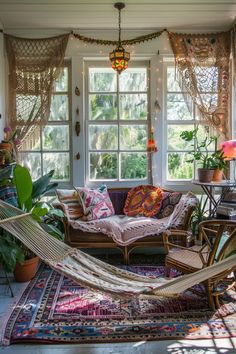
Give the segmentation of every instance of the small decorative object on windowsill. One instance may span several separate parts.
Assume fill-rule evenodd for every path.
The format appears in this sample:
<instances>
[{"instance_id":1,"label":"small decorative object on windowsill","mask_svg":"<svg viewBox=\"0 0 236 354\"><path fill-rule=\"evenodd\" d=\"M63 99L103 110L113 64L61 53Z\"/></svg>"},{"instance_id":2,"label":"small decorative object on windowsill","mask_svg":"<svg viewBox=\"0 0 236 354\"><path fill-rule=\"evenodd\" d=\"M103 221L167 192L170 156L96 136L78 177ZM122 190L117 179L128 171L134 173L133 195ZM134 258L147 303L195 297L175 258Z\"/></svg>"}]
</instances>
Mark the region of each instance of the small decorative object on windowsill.
<instances>
[{"instance_id":1,"label":"small decorative object on windowsill","mask_svg":"<svg viewBox=\"0 0 236 354\"><path fill-rule=\"evenodd\" d=\"M147 142L147 152L149 153L153 153L158 151L155 141L154 136L154 132L153 128L151 128L150 137Z\"/></svg>"},{"instance_id":2,"label":"small decorative object on windowsill","mask_svg":"<svg viewBox=\"0 0 236 354\"><path fill-rule=\"evenodd\" d=\"M130 59L130 53L126 52L121 43L121 9L125 8L125 3L119 2L114 4L114 7L119 10L119 20L118 24L119 26L119 33L118 46L109 54L109 58L111 62L112 66L112 68L118 72L118 74L119 74L128 67L128 63Z\"/></svg>"}]
</instances>

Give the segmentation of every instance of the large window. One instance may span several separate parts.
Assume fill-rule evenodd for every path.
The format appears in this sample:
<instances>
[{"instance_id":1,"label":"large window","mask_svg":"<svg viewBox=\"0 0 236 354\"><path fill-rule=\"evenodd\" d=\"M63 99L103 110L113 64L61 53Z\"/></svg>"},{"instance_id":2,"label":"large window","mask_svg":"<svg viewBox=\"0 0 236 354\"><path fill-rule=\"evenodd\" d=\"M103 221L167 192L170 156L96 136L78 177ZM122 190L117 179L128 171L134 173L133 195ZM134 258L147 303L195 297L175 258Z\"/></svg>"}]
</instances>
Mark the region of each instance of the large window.
<instances>
[{"instance_id":1,"label":"large window","mask_svg":"<svg viewBox=\"0 0 236 354\"><path fill-rule=\"evenodd\" d=\"M198 124L198 131L199 141L203 141L207 134L210 134L210 127L199 123L199 116L196 107L189 96L186 96L186 92L182 91L176 80L176 74L174 65L166 64L165 69L165 112L166 150L166 181L173 182L190 180L195 178L196 168L195 164L187 161L192 157L189 153L193 150L192 142L187 142L180 138L180 135L182 131L195 129ZM214 99L216 95L214 91L210 91L206 86L207 97L210 99ZM186 98L188 98L188 107L186 103ZM213 145L211 149L215 149Z\"/></svg>"},{"instance_id":2,"label":"large window","mask_svg":"<svg viewBox=\"0 0 236 354\"><path fill-rule=\"evenodd\" d=\"M45 127L35 126L34 129L37 134L35 134L36 138L29 150L24 150L20 152L21 163L29 168L29 169L34 180L46 173L53 169L55 170L53 177L54 180L65 182L69 182L71 179L70 150L70 129L71 123L69 98L70 100L69 89L69 66L65 66L60 76L54 85L49 121Z\"/></svg>"},{"instance_id":3,"label":"large window","mask_svg":"<svg viewBox=\"0 0 236 354\"><path fill-rule=\"evenodd\" d=\"M87 88L87 95L88 99L87 106L86 122L87 138L87 175L89 181L123 181L148 180L148 158L146 150L146 146L149 126L148 111L148 71L146 65L139 65L136 67L128 69L119 75L113 70L104 66L99 66L93 64L93 66L88 65L87 74L88 79Z\"/></svg>"}]
</instances>

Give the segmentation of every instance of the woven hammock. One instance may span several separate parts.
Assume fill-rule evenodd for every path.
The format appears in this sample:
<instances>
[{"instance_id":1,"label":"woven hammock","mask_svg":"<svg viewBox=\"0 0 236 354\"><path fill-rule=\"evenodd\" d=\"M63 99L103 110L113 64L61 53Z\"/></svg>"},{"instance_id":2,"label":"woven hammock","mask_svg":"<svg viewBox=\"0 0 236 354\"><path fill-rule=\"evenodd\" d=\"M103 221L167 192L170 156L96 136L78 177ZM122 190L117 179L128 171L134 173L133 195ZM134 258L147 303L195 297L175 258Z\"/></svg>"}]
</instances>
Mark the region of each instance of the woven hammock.
<instances>
[{"instance_id":1,"label":"woven hammock","mask_svg":"<svg viewBox=\"0 0 236 354\"><path fill-rule=\"evenodd\" d=\"M0 226L12 234L37 255L47 264L52 268L60 273L65 275L77 282L81 285L90 289L111 294L112 296L125 297L132 296L159 297L173 297L181 293L192 286L215 276L227 270L232 271L236 266L236 254L214 265L189 275L184 275L173 280L159 279L154 279L132 273L118 268L101 261L77 249L72 248L48 234L32 217L30 213L26 214L20 210L0 200Z\"/></svg>"}]
</instances>

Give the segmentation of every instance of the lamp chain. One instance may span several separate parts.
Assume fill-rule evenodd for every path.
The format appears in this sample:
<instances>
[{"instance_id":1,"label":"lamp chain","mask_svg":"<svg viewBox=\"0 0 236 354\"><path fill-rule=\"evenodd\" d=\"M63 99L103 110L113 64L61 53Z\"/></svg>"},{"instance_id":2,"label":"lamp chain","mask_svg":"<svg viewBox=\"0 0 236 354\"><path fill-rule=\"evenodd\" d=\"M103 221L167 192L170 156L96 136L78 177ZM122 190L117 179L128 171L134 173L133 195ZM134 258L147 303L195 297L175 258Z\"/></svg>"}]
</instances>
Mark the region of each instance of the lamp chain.
<instances>
[{"instance_id":1,"label":"lamp chain","mask_svg":"<svg viewBox=\"0 0 236 354\"><path fill-rule=\"evenodd\" d=\"M118 45L121 46L121 10L119 7L119 21L118 19L119 23L118 25L119 27L119 41Z\"/></svg>"}]
</instances>

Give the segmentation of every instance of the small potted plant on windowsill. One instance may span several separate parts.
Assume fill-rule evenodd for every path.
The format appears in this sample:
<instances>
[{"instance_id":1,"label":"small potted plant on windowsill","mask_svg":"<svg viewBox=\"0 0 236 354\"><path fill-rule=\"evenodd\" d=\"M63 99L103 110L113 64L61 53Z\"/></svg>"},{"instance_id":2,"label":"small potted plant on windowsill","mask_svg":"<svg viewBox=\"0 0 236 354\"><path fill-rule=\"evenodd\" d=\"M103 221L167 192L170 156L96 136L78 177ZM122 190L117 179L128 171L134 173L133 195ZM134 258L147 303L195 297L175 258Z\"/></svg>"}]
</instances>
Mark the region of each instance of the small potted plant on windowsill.
<instances>
[{"instance_id":1,"label":"small potted plant on windowsill","mask_svg":"<svg viewBox=\"0 0 236 354\"><path fill-rule=\"evenodd\" d=\"M7 150L11 152L14 146L16 146L20 145L21 141L17 138L18 131L16 130L13 131L10 126L6 126L4 129L4 137L0 144L0 149L3 150Z\"/></svg>"},{"instance_id":2,"label":"small potted plant on windowsill","mask_svg":"<svg viewBox=\"0 0 236 354\"><path fill-rule=\"evenodd\" d=\"M187 131L183 131L180 135L181 138L187 142L193 141L192 145L193 149L191 152L192 158L187 161L190 162L196 162L198 166L198 177L199 181L207 183L212 181L213 175L216 168L216 157L214 154L218 155L217 151L213 152L210 152L210 147L214 142L215 147L217 143L217 136L209 136L211 137L206 136L202 141L199 141L198 132L199 128L197 127L193 130Z\"/></svg>"}]
</instances>

